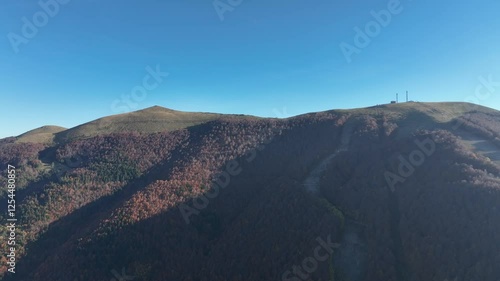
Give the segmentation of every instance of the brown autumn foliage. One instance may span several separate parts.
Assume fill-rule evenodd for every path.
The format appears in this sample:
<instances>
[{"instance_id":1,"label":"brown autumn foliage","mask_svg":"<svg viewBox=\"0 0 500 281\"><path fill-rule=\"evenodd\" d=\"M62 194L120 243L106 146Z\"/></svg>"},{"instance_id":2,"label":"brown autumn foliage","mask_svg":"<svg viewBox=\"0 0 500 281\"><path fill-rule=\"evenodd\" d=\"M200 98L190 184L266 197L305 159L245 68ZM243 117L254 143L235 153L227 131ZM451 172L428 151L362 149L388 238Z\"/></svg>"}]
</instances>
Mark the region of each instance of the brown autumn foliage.
<instances>
[{"instance_id":1,"label":"brown autumn foliage","mask_svg":"<svg viewBox=\"0 0 500 281\"><path fill-rule=\"evenodd\" d=\"M14 143L15 139L11 138L0 140L0 165L6 169L7 165L11 165L17 168L16 187L18 190L26 187L31 182L36 179L40 174L40 167L42 164L38 157L39 152L46 147L42 144L26 143ZM0 182L1 186L6 186L7 180L4 173L0 173ZM7 191L3 188L0 191L0 198L4 197Z\"/></svg>"},{"instance_id":2,"label":"brown autumn foliage","mask_svg":"<svg viewBox=\"0 0 500 281\"><path fill-rule=\"evenodd\" d=\"M17 276L7 275L4 280L112 280L114 270L121 273L123 268L138 280L283 280L283 274L313 255L317 237L343 243L346 233L359 236L364 259L342 247L308 277L312 280L345 280L352 276L364 280L495 280L500 274L497 265L500 261L498 237L500 226L498 204L500 200L500 168L469 150L455 137L452 124L434 124L435 130L402 127L400 123L383 114L372 115L325 112L281 120L224 118L177 131L150 134L128 133L103 135L48 147L14 148L12 141L4 141L10 151L1 149L0 160L11 161L16 157L37 171L36 161L54 163L51 172L33 175L19 204L21 226L27 230L28 244L19 261ZM398 171L400 156L407 157L418 148L414 140L433 140L435 150L391 191L384 176L387 171ZM305 191L302 182L314 166L338 149L345 134L350 136L349 148L335 157L320 181L321 193L313 196ZM498 118L474 113L464 117L466 129L481 136L498 137ZM215 190L214 181L220 178L220 172L242 170L229 178L228 185ZM181 206L196 207L186 223ZM355 265L345 265L339 259L345 257L360 261ZM354 223L361 228L352 229Z\"/></svg>"}]
</instances>

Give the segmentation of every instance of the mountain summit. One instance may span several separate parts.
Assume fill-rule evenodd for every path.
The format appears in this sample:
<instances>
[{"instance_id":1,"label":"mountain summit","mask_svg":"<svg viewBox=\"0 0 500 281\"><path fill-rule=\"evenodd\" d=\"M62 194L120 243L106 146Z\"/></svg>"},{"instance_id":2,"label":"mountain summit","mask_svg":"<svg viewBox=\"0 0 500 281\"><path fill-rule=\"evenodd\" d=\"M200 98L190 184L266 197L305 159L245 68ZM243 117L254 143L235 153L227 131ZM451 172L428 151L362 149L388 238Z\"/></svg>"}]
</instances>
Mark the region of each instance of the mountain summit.
<instances>
[{"instance_id":1,"label":"mountain summit","mask_svg":"<svg viewBox=\"0 0 500 281\"><path fill-rule=\"evenodd\" d=\"M16 274L5 274L4 281L87 280L111 280L119 275L136 280L343 280L366 281L409 280L476 280L497 281L499 276L500 190L500 111L464 103L401 103L360 109L324 111L283 119L183 112L157 107L106 117L69 129L46 127L15 138L0 139L0 166L16 166L17 254ZM0 272L5 273L9 252L4 239ZM56 142L42 144L35 136L54 133ZM5 203L0 231L7 236L7 207ZM0 173L0 185L8 186L8 176ZM10 195L4 188L0 196L6 200Z\"/></svg>"}]
</instances>

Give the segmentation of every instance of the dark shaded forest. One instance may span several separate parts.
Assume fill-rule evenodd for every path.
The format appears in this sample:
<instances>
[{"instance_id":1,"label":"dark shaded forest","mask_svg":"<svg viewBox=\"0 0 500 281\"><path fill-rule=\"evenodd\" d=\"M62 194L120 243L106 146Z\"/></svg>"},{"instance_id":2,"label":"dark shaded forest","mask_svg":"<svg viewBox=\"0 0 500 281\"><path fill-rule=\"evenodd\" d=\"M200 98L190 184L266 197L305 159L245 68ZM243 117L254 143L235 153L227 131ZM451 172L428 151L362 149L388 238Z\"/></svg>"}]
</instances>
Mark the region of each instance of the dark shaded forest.
<instances>
[{"instance_id":1,"label":"dark shaded forest","mask_svg":"<svg viewBox=\"0 0 500 281\"><path fill-rule=\"evenodd\" d=\"M174 131L153 133L125 132L102 135L50 145L16 142L15 138L0 140L0 165L16 165L19 170L17 199L20 230L19 260L15 275L6 274L2 280L110 280L123 269L137 280L351 280L499 280L500 246L497 235L500 231L500 167L464 145L457 133L457 127L499 145L500 115L472 112L447 123L439 123L417 111L398 117L382 112L371 114L330 111L283 119L249 119L229 117ZM305 277L283 274L314 254L318 238L328 239L340 244L340 249ZM314 166L333 153L336 155L321 178L319 195L307 192L302 183ZM432 142L434 149L406 176L397 173L403 157L407 159L421 148L415 142ZM343 243L351 233L359 237L364 259L351 253ZM334 259L347 256L359 262L345 266ZM399 177L392 189L388 187L388 171ZM1 273L5 273L5 253L3 252ZM2 175L0 182L5 185L7 179ZM7 247L2 240L2 252Z\"/></svg>"}]
</instances>

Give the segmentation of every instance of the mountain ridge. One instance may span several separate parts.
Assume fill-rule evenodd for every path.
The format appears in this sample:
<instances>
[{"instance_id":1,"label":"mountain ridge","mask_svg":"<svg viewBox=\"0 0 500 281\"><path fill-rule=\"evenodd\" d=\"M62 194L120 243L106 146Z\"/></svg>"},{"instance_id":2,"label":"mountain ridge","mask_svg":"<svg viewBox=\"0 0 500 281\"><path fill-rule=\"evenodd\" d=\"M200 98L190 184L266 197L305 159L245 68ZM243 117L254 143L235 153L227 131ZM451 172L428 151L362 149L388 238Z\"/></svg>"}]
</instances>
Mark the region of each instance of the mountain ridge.
<instances>
[{"instance_id":1,"label":"mountain ridge","mask_svg":"<svg viewBox=\"0 0 500 281\"><path fill-rule=\"evenodd\" d=\"M351 279L355 281L436 280L478 280L497 281L500 246L495 235L500 232L500 178L500 165L488 159L500 151L500 111L463 103L409 103L350 110L332 110L296 116L284 119L251 117L235 115L195 119L201 123L191 125L181 113L181 128L166 130L153 126L145 133L123 130L107 130L106 123L92 123L99 133L88 137L71 137L64 141L51 144L21 143L6 139L0 141L0 165L12 165L20 169L17 180L19 251L16 276L6 274L4 280L78 280L107 280L113 277L112 270L124 269L138 280L294 280L292 269L313 255L318 239L340 245L309 277L314 280ZM179 114L158 107L117 118L130 129L135 121L148 122ZM423 154L415 141L432 143L433 153ZM389 185L386 174L390 173L398 180ZM0 184L7 184L7 178L0 173ZM5 224L0 224L0 232L7 233ZM7 254L0 250L0 260Z\"/></svg>"},{"instance_id":2,"label":"mountain ridge","mask_svg":"<svg viewBox=\"0 0 500 281\"><path fill-rule=\"evenodd\" d=\"M208 112L194 112L180 111L156 105L150 107L130 112L101 117L70 128L66 128L50 125L46 125L29 131L17 136L18 141L23 142L29 142L50 143L54 140L61 141L66 141L81 138L91 137L99 134L116 132L131 131L148 133L180 129L200 124L222 118L267 118L272 119L272 117L260 117L249 115L212 113ZM406 102L408 103L385 104L361 108L345 109L334 109L316 112L305 113L285 118L299 118L302 116L306 116L331 112L359 114L376 114L382 110L386 110L395 114L413 109L417 111L421 111L428 114L441 122L446 122L473 109L480 109L485 112L498 113L495 109L464 102ZM137 124L143 124L156 121L162 121L167 123L162 125L148 126L143 127ZM444 108L451 108L445 112L435 113ZM126 123L120 127L119 123ZM46 129L52 127L55 129L49 130ZM175 123L169 125L168 122ZM129 124L133 126L128 127Z\"/></svg>"}]
</instances>

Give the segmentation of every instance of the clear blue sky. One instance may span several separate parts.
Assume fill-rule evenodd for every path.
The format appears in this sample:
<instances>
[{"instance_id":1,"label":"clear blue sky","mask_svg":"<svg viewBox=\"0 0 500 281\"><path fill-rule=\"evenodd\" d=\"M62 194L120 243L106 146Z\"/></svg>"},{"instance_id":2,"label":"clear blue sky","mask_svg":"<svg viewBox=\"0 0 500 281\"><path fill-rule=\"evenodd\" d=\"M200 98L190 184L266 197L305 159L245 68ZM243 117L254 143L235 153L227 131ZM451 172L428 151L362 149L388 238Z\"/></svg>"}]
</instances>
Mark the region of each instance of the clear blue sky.
<instances>
[{"instance_id":1,"label":"clear blue sky","mask_svg":"<svg viewBox=\"0 0 500 281\"><path fill-rule=\"evenodd\" d=\"M349 64L339 46L343 42L354 46L355 26L363 29L375 17L369 12L387 9L390 0L312 0L260 1L246 0L224 13L222 21L211 0L143 0L139 1L77 0L51 7L49 16L37 1L5 0L0 6L0 74L1 122L0 137L15 135L43 125L56 125L71 127L106 115L158 105L178 110L252 114L257 116L282 117L329 109L362 107L385 103L393 99L396 92L410 91L410 98L419 101L463 101L474 94L479 82L478 77L491 75L494 81L500 81L500 2L496 0L465 1L401 0L398 12L371 40L370 44L352 55ZM122 96L130 96L133 88L140 85L148 73L146 66L157 67L170 74L157 85L154 80L147 80L150 88L140 99L132 100L134 106L125 107L120 101ZM489 97L481 99L481 104L500 110L500 85ZM23 16L31 23L35 20L39 26L35 33L26 26Z\"/></svg>"}]
</instances>

